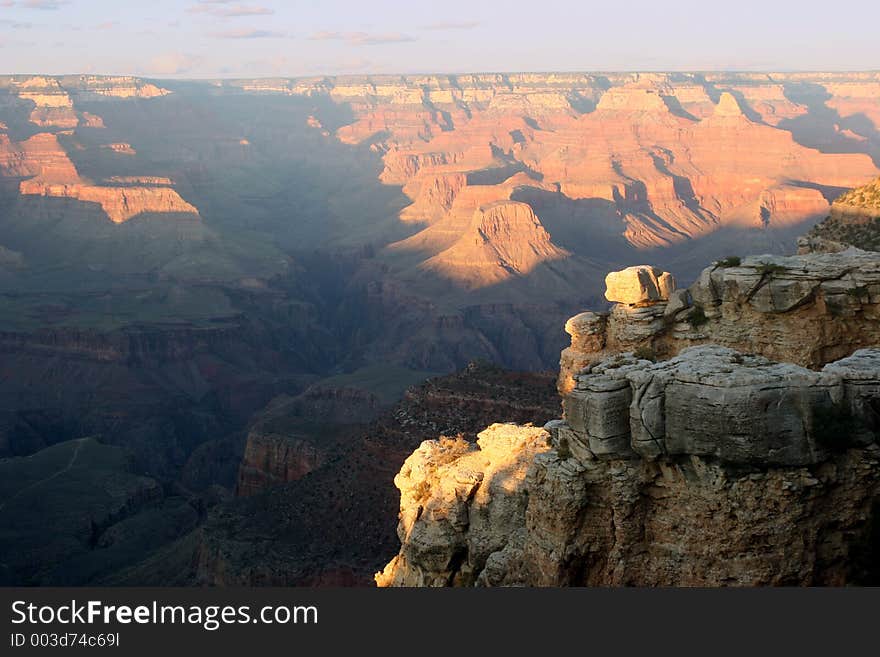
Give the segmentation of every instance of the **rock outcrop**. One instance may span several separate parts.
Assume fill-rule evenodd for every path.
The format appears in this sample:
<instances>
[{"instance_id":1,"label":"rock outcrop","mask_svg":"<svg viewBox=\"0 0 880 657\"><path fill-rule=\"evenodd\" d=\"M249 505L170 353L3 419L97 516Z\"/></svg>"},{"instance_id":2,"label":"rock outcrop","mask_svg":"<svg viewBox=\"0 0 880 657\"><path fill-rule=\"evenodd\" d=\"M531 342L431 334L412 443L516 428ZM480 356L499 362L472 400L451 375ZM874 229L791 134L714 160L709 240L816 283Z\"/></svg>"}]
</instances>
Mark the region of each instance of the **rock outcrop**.
<instances>
[{"instance_id":1,"label":"rock outcrop","mask_svg":"<svg viewBox=\"0 0 880 657\"><path fill-rule=\"evenodd\" d=\"M282 396L273 400L252 423L248 432L237 481L236 492L237 496L250 496L274 486L298 480L325 463L327 447L314 434L314 426L343 425L363 423L373 419L382 411L382 404L375 394L357 388L313 385L295 397Z\"/></svg>"},{"instance_id":2,"label":"rock outcrop","mask_svg":"<svg viewBox=\"0 0 880 657\"><path fill-rule=\"evenodd\" d=\"M250 496L274 486L297 480L320 466L326 456L308 437L296 436L288 434L269 434L251 431L248 435L236 486L236 495L242 497Z\"/></svg>"},{"instance_id":3,"label":"rock outcrop","mask_svg":"<svg viewBox=\"0 0 880 657\"><path fill-rule=\"evenodd\" d=\"M540 428L495 424L479 434L476 445L463 440L449 439L426 441L407 459L394 482L401 492L401 511L398 529L402 550L376 579L378 585L429 586L469 585L480 574L488 558L506 547L512 533L522 530L528 499L524 483L530 463L537 455L548 451L547 433Z\"/></svg>"},{"instance_id":4,"label":"rock outcrop","mask_svg":"<svg viewBox=\"0 0 880 657\"><path fill-rule=\"evenodd\" d=\"M837 198L832 205L829 216L822 222L813 227L809 233L798 241L799 253L820 252L837 252L853 246L863 249L876 251L880 250L880 178L867 185L852 190Z\"/></svg>"},{"instance_id":5,"label":"rock outcrop","mask_svg":"<svg viewBox=\"0 0 880 657\"><path fill-rule=\"evenodd\" d=\"M543 263L566 258L569 254L552 243L549 235L529 205L512 201L497 201L480 207L475 210L471 224L463 235L452 246L425 262L424 267L457 281L468 288L481 287L497 283L513 276L522 276L528 274Z\"/></svg>"},{"instance_id":6,"label":"rock outcrop","mask_svg":"<svg viewBox=\"0 0 880 657\"><path fill-rule=\"evenodd\" d=\"M704 270L692 287L672 292L667 300L646 301L641 305L616 304L606 313L585 312L565 324L573 342L562 352L559 385L561 393L573 389L575 373L611 354L633 351L649 357L669 358L689 346L712 343L815 369L864 347L880 344L880 255L851 248L835 253L816 253L793 256L753 256L723 260Z\"/></svg>"},{"instance_id":7,"label":"rock outcrop","mask_svg":"<svg viewBox=\"0 0 880 657\"><path fill-rule=\"evenodd\" d=\"M150 184L141 177L136 186L127 181L122 185L96 185L81 177L54 134L39 133L20 144L15 158L16 168L10 173L30 175L18 185L21 194L70 199L99 204L110 220L116 223L122 223L141 214L167 214L188 215L198 219L198 210L184 199L170 186L167 178L158 179L159 184Z\"/></svg>"},{"instance_id":8,"label":"rock outcrop","mask_svg":"<svg viewBox=\"0 0 880 657\"><path fill-rule=\"evenodd\" d=\"M790 86L808 81L803 76L703 75L636 74L595 76L583 74L372 77L303 80L273 91L300 95L325 95L352 108L356 121L335 131L342 142L368 144L383 156L384 170L379 178L387 185L402 185L413 204L401 212L401 219L432 225L454 210L451 201L469 187L502 185L501 172L529 171L534 188L549 186L567 201L604 200L612 209L625 242L638 249L674 245L699 237L710 241L730 239L719 227L782 229L825 216L830 206L819 189L861 185L878 172L865 147L856 146L871 129L855 126L859 134L840 135L848 148L832 153L805 145L805 140L782 128L810 111L808 106L791 100ZM811 82L858 96L862 107L878 90L876 75L869 74L856 92L852 78L818 75ZM591 218L601 215L595 202Z\"/></svg>"},{"instance_id":9,"label":"rock outcrop","mask_svg":"<svg viewBox=\"0 0 880 657\"><path fill-rule=\"evenodd\" d=\"M573 343L562 355L560 382L564 414L543 427L493 424L474 444L463 441L426 441L409 458L394 481L401 493L399 524L400 551L375 578L379 586L564 585L714 586L727 585L834 585L874 583L880 575L880 546L875 528L880 520L880 347L875 297L880 267L877 254L851 249L833 254L810 254L785 258L732 258L707 269L693 287L661 296L658 272L644 266L609 277L609 298L625 299L608 313L581 312L565 324Z\"/></svg>"},{"instance_id":10,"label":"rock outcrop","mask_svg":"<svg viewBox=\"0 0 880 657\"><path fill-rule=\"evenodd\" d=\"M702 585L843 584L864 582L877 575L875 523L880 490L880 349L862 350L817 372L716 346L691 347L669 361L654 363L625 355L603 361L577 377L577 388L564 397L565 417L542 428L497 424L484 431L475 445L461 441L426 441L406 462L394 482L402 492L399 532L401 551L375 579L380 586L519 585Z\"/></svg>"},{"instance_id":11,"label":"rock outcrop","mask_svg":"<svg viewBox=\"0 0 880 657\"><path fill-rule=\"evenodd\" d=\"M628 458L635 454L650 461L666 456L694 455L730 464L795 466L814 465L827 457L836 440L845 445L871 443L878 426L872 406L877 401L880 350L861 350L816 372L795 365L775 363L761 357L745 355L727 348L708 345L687 348L677 357L657 363L624 356L600 362L576 377L576 387L562 399L567 424L552 427L583 458ZM853 422L848 436L835 435L827 420L839 416Z\"/></svg>"},{"instance_id":12,"label":"rock outcrop","mask_svg":"<svg viewBox=\"0 0 880 657\"><path fill-rule=\"evenodd\" d=\"M551 374L545 373L510 372L486 363L473 363L461 371L411 387L395 407L367 425L339 428L331 414L312 426L312 443L325 452L321 465L304 476L278 486L262 477L262 484L271 486L251 495L236 498L213 509L205 527L194 536L197 546L185 545L179 560L195 570L186 582L204 585L366 585L372 583L372 575L397 544L394 518L399 502L391 480L408 455L424 440L439 434L456 437L445 441L452 445L468 444L493 418L511 422L546 421L559 413ZM292 436L291 427L298 425L302 413L295 404L275 402L261 415L273 423L259 427L259 434L271 429L278 435ZM304 428L299 426L299 439L304 438Z\"/></svg>"},{"instance_id":13,"label":"rock outcrop","mask_svg":"<svg viewBox=\"0 0 880 657\"><path fill-rule=\"evenodd\" d=\"M675 281L672 275L655 267L642 265L630 267L621 271L608 273L605 280L606 286L605 298L609 301L632 305L651 304L655 302L668 300L670 295L675 289Z\"/></svg>"}]
</instances>

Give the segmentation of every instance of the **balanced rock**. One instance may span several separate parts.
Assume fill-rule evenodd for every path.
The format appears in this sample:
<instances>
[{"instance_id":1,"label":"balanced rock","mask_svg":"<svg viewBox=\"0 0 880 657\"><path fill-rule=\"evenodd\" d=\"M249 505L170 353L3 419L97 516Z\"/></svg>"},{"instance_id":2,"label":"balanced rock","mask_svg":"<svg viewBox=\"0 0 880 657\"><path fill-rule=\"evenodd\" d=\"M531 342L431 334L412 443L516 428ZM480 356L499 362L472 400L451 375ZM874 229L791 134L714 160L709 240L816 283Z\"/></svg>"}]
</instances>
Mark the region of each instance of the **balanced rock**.
<instances>
[{"instance_id":1,"label":"balanced rock","mask_svg":"<svg viewBox=\"0 0 880 657\"><path fill-rule=\"evenodd\" d=\"M668 300L670 295L675 289L675 280L671 274L653 266L645 265L640 265L627 268L623 270L609 273L605 278L606 288L605 298L609 301L632 305L654 303Z\"/></svg>"}]
</instances>

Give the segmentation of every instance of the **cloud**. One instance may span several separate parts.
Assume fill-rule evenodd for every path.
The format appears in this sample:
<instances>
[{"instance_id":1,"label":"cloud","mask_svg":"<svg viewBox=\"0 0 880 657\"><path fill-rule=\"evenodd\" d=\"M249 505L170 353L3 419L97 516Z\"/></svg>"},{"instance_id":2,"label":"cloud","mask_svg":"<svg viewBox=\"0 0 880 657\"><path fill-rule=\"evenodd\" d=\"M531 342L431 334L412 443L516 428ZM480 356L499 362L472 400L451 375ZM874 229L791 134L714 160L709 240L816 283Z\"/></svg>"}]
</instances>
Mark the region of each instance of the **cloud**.
<instances>
[{"instance_id":1,"label":"cloud","mask_svg":"<svg viewBox=\"0 0 880 657\"><path fill-rule=\"evenodd\" d=\"M32 23L28 22L14 21L16 20L0 19L0 25L6 26L15 29L29 29L34 26Z\"/></svg>"},{"instance_id":2,"label":"cloud","mask_svg":"<svg viewBox=\"0 0 880 657\"><path fill-rule=\"evenodd\" d=\"M30 9L47 10L58 10L64 5L70 4L69 0L24 0L18 3L19 7Z\"/></svg>"},{"instance_id":3,"label":"cloud","mask_svg":"<svg viewBox=\"0 0 880 657\"><path fill-rule=\"evenodd\" d=\"M228 39L248 39L271 38L283 38L287 35L282 32L258 29L235 29L211 33L210 36L217 38Z\"/></svg>"},{"instance_id":4,"label":"cloud","mask_svg":"<svg viewBox=\"0 0 880 657\"><path fill-rule=\"evenodd\" d=\"M440 22L428 24L420 27L421 29L435 31L458 30L466 30L476 28L482 24L478 21L451 21L449 22Z\"/></svg>"},{"instance_id":5,"label":"cloud","mask_svg":"<svg viewBox=\"0 0 880 657\"><path fill-rule=\"evenodd\" d=\"M270 15L275 13L274 9L260 6L250 6L239 5L224 9L223 9L221 15L228 17L230 17L264 15Z\"/></svg>"},{"instance_id":6,"label":"cloud","mask_svg":"<svg viewBox=\"0 0 880 657\"><path fill-rule=\"evenodd\" d=\"M310 40L334 40L343 41L352 45L374 45L409 42L416 41L415 37L401 33L382 33L378 34L362 32L346 32L322 31L314 34L309 37Z\"/></svg>"},{"instance_id":7,"label":"cloud","mask_svg":"<svg viewBox=\"0 0 880 657\"><path fill-rule=\"evenodd\" d=\"M172 52L157 55L150 60L144 68L144 71L149 74L160 75L177 75L186 73L190 71L201 62L201 57L182 53Z\"/></svg>"},{"instance_id":8,"label":"cloud","mask_svg":"<svg viewBox=\"0 0 880 657\"><path fill-rule=\"evenodd\" d=\"M225 2L220 2L216 1L209 3L204 2L190 7L186 12L193 13L201 13L208 14L219 17L242 17L247 16L270 15L275 13L274 9L262 6L248 5L236 5L229 7L216 5L228 4Z\"/></svg>"}]
</instances>

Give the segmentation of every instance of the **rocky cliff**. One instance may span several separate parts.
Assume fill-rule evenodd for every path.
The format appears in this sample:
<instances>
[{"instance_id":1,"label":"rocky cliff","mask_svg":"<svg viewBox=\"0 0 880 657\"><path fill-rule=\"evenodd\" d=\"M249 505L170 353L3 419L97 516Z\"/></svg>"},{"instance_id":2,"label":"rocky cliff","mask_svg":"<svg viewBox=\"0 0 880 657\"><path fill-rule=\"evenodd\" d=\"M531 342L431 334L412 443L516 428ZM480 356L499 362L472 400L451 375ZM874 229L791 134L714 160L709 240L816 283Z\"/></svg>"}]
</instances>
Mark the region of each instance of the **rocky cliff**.
<instances>
[{"instance_id":1,"label":"rocky cliff","mask_svg":"<svg viewBox=\"0 0 880 657\"><path fill-rule=\"evenodd\" d=\"M434 225L455 213L454 200L475 186L496 187L514 172L527 172L522 188L553 189L557 203L586 201L578 214L597 219L606 208L615 219L614 227L623 238L612 247L618 252L675 245L699 239L716 244L737 244L723 228L785 230L826 215L833 191L862 184L876 174L876 123L855 120L877 91L876 75L771 74L665 75L518 74L508 75L369 77L303 80L272 91L292 94L325 95L351 108L355 121L336 130L336 136L345 143L367 144L382 155L384 169L379 178L387 185L401 185L413 203L399 214L404 221ZM577 253L591 250L575 233L577 219L560 216L548 229L569 239L560 245ZM833 96L828 105L840 113L837 124L825 126L799 120L822 107L828 116L834 116L818 90ZM836 131L832 148L818 137L822 130ZM445 224L460 235L469 229ZM437 233L426 229L425 240Z\"/></svg>"},{"instance_id":2,"label":"rocky cliff","mask_svg":"<svg viewBox=\"0 0 880 657\"><path fill-rule=\"evenodd\" d=\"M397 499L391 479L406 457L423 439L440 434L470 439L493 418L522 423L532 418L542 422L558 414L551 373L509 372L485 363L473 363L458 373L429 380L408 390L401 401L368 424L340 426L331 414L309 427L302 422L305 400L280 400L267 407L252 430L252 448L243 457L239 483L240 497L212 508L205 525L175 547L173 554L160 554L134 572L126 573L117 583L149 582L158 584L177 583L223 585L366 585L395 545L394 520ZM280 476L272 480L266 470L251 470L252 465L304 463L295 448L274 458L258 438L272 433L271 450L280 445L308 445L320 452L320 462L308 472L283 483ZM156 579L162 563L169 560L180 565L173 579ZM260 451L270 459L261 462L253 458Z\"/></svg>"},{"instance_id":3,"label":"rocky cliff","mask_svg":"<svg viewBox=\"0 0 880 657\"><path fill-rule=\"evenodd\" d=\"M812 228L808 235L800 239L798 243L800 252L825 251L836 252L851 246L857 246L863 249L880 250L880 178L869 184L853 189L837 198L832 205L829 217Z\"/></svg>"},{"instance_id":4,"label":"rocky cliff","mask_svg":"<svg viewBox=\"0 0 880 657\"><path fill-rule=\"evenodd\" d=\"M570 319L566 325L572 344L562 352L559 386L563 393L573 388L573 376L587 365L615 353L634 351L652 357L666 358L689 346L712 343L816 369L859 348L880 344L880 325L877 321L880 289L880 258L877 253L851 248L837 253L819 253L794 256L755 256L727 258L705 269L691 288L672 291L665 299L658 291L651 300L620 287L609 288L608 298L627 302L615 304L608 313L585 312Z\"/></svg>"},{"instance_id":5,"label":"rocky cliff","mask_svg":"<svg viewBox=\"0 0 880 657\"><path fill-rule=\"evenodd\" d=\"M319 384L311 386L299 395L292 397L283 396L274 400L259 415L249 428L238 476L236 495L249 496L275 486L299 479L324 464L329 446L322 441L321 432L315 432L315 426L360 424L374 419L382 410L381 400L372 392L350 387L335 387Z\"/></svg>"},{"instance_id":6,"label":"rocky cliff","mask_svg":"<svg viewBox=\"0 0 880 657\"><path fill-rule=\"evenodd\" d=\"M70 199L99 204L110 220L118 224L142 214L170 214L198 216L197 208L186 202L165 180L159 179L159 184L154 184L155 178L147 180L148 185L96 185L80 176L55 135L47 133L40 133L17 145L18 152L8 158L17 162L18 173L30 174L28 178L19 184L20 194ZM143 183L146 179L140 178L136 182ZM14 153L17 146L10 146Z\"/></svg>"},{"instance_id":7,"label":"rocky cliff","mask_svg":"<svg viewBox=\"0 0 880 657\"><path fill-rule=\"evenodd\" d=\"M607 297L621 301L609 314L581 314L567 323L573 344L563 354L559 385L565 413L543 427L495 424L480 434L476 444L445 439L426 441L408 459L394 481L401 492L399 526L400 552L375 579L380 586L513 585L837 585L875 582L880 574L880 349L863 347L879 343L871 297L879 262L876 254L852 250L836 254L810 254L771 262L753 258L712 266L690 290L677 290L661 270L640 266L609 276ZM759 354L783 354L779 363Z\"/></svg>"}]
</instances>

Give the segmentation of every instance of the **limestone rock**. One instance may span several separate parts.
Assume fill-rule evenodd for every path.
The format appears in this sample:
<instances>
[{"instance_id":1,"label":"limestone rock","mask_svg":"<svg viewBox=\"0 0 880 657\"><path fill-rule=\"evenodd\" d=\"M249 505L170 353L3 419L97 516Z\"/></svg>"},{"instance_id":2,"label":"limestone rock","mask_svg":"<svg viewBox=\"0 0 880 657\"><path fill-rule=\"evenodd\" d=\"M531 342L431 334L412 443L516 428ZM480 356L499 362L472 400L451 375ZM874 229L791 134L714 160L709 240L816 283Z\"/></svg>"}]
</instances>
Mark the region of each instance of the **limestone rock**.
<instances>
[{"instance_id":1,"label":"limestone rock","mask_svg":"<svg viewBox=\"0 0 880 657\"><path fill-rule=\"evenodd\" d=\"M565 325L565 330L572 338L572 344L583 349L599 350L604 347L604 340L607 315L587 311L570 318Z\"/></svg>"},{"instance_id":2,"label":"limestone rock","mask_svg":"<svg viewBox=\"0 0 880 657\"><path fill-rule=\"evenodd\" d=\"M664 312L664 316L674 316L681 311L691 307L692 303L690 292L686 289L677 289L670 294L669 301Z\"/></svg>"},{"instance_id":3,"label":"limestone rock","mask_svg":"<svg viewBox=\"0 0 880 657\"><path fill-rule=\"evenodd\" d=\"M675 281L673 275L658 268L646 265L631 266L621 271L608 273L605 280L606 286L605 298L609 301L632 305L643 304L667 300L671 292L675 290Z\"/></svg>"},{"instance_id":4,"label":"limestone rock","mask_svg":"<svg viewBox=\"0 0 880 657\"><path fill-rule=\"evenodd\" d=\"M876 422L872 404L880 402L880 350L863 350L816 373L795 365L775 363L760 357L743 355L726 348L709 345L685 349L678 357L657 364L625 357L616 357L600 362L575 378L577 388L563 397L564 418L574 433L598 456L625 457L632 452L649 459L672 455L696 455L739 464L803 465L818 462L835 440L833 422L845 422L855 441L866 444L874 438ZM846 418L840 418L839 404L845 400Z\"/></svg>"},{"instance_id":5,"label":"limestone rock","mask_svg":"<svg viewBox=\"0 0 880 657\"><path fill-rule=\"evenodd\" d=\"M684 350L676 359L655 363L626 354L591 364L575 378L577 387L564 397L565 419L548 422L544 429L495 424L480 436L479 450L468 444L428 441L409 458L395 481L401 490L400 552L376 578L379 585L594 586L839 585L864 582L872 574L858 556L870 548L880 492L880 452L877 409L880 404L880 349L864 349L817 372L709 344Z\"/></svg>"},{"instance_id":6,"label":"limestone rock","mask_svg":"<svg viewBox=\"0 0 880 657\"><path fill-rule=\"evenodd\" d=\"M745 257L735 266L714 265L705 269L689 289L673 291L669 301L637 306L620 303L613 307L603 322L572 321L572 326L586 326L573 332L571 346L562 352L558 388L563 395L574 388L574 376L586 366L616 354L646 350L658 358L670 358L690 346L712 343L777 360L812 368L819 368L860 348L880 344L880 254L850 247L836 252L813 252L792 256L761 255Z\"/></svg>"},{"instance_id":7,"label":"limestone rock","mask_svg":"<svg viewBox=\"0 0 880 657\"><path fill-rule=\"evenodd\" d=\"M516 530L524 525L527 500L525 489L526 470L535 456L549 449L549 434L542 428L495 424L479 434L477 445L458 440L425 441L407 460L394 481L401 492L401 510L398 531L403 547L399 556L375 577L379 585L427 586L470 585L484 568L490 555L503 550Z\"/></svg>"},{"instance_id":8,"label":"limestone rock","mask_svg":"<svg viewBox=\"0 0 880 657\"><path fill-rule=\"evenodd\" d=\"M880 434L880 384L877 377L880 372L880 349L865 349L857 351L851 356L825 366L823 372L840 378L843 385L843 395L836 415L826 419L828 431L844 431L848 433L849 442L864 445L877 441ZM832 436L839 440L841 436Z\"/></svg>"}]
</instances>

